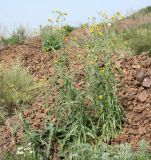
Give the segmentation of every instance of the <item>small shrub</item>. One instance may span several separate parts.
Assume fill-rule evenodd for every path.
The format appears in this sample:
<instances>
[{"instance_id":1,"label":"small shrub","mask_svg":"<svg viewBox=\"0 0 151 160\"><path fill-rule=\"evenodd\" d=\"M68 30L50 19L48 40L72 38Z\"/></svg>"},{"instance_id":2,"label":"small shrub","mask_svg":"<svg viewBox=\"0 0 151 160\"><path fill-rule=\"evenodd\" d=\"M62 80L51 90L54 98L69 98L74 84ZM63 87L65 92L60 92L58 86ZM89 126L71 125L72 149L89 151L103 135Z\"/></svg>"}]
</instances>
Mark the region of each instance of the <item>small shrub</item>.
<instances>
[{"instance_id":1,"label":"small shrub","mask_svg":"<svg viewBox=\"0 0 151 160\"><path fill-rule=\"evenodd\" d=\"M145 149L149 147L144 145L142 146L144 147L139 147L139 149L136 153L132 152L132 148L130 144L127 143L113 146L110 146L106 144L102 143L100 143L93 147L91 145L87 144L77 144L73 146L71 146L70 151L70 153L67 159L72 160L77 160L81 159L88 160L150 160L151 156L151 154ZM146 144L142 140L140 143ZM140 151L141 149L141 153Z\"/></svg>"},{"instance_id":2,"label":"small shrub","mask_svg":"<svg viewBox=\"0 0 151 160\"><path fill-rule=\"evenodd\" d=\"M65 33L65 35L67 35L75 29L75 27L68 25L64 25L62 28L62 29Z\"/></svg>"},{"instance_id":3,"label":"small shrub","mask_svg":"<svg viewBox=\"0 0 151 160\"><path fill-rule=\"evenodd\" d=\"M151 11L151 6L147 6L149 7L146 7L137 11L138 12L135 12L131 15L129 16L132 17L133 19L137 19L144 16L149 15L150 15Z\"/></svg>"},{"instance_id":4,"label":"small shrub","mask_svg":"<svg viewBox=\"0 0 151 160\"><path fill-rule=\"evenodd\" d=\"M28 143L28 145L19 146L16 152L14 153L8 153L4 154L4 160L38 160L41 158L38 156L36 156L33 148L31 145L31 143Z\"/></svg>"},{"instance_id":5,"label":"small shrub","mask_svg":"<svg viewBox=\"0 0 151 160\"><path fill-rule=\"evenodd\" d=\"M141 52L145 52L149 51L151 54L151 30L143 28L144 29L139 28L141 29L133 29L125 32L123 35L124 41L125 39L132 50L134 52L136 53L134 54L140 54Z\"/></svg>"},{"instance_id":6,"label":"small shrub","mask_svg":"<svg viewBox=\"0 0 151 160\"><path fill-rule=\"evenodd\" d=\"M9 38L5 38L3 41L4 44L7 45L11 45L22 44L26 38L27 37L25 28L21 26L22 27L17 28L17 30L13 32L13 33Z\"/></svg>"},{"instance_id":7,"label":"small shrub","mask_svg":"<svg viewBox=\"0 0 151 160\"><path fill-rule=\"evenodd\" d=\"M63 43L65 34L64 33L62 30L53 28L54 27L43 27L45 28L41 28L41 34L43 41L43 47L44 51L51 51L58 50L63 47Z\"/></svg>"},{"instance_id":8,"label":"small shrub","mask_svg":"<svg viewBox=\"0 0 151 160\"><path fill-rule=\"evenodd\" d=\"M33 97L35 93L36 85L34 85L33 77L30 75L29 74L27 70L19 63L15 64L12 67L8 68L5 69L1 67L0 72L0 94L0 106L2 110L6 110L10 112L14 109L14 106L19 104L22 103L28 102Z\"/></svg>"}]
</instances>

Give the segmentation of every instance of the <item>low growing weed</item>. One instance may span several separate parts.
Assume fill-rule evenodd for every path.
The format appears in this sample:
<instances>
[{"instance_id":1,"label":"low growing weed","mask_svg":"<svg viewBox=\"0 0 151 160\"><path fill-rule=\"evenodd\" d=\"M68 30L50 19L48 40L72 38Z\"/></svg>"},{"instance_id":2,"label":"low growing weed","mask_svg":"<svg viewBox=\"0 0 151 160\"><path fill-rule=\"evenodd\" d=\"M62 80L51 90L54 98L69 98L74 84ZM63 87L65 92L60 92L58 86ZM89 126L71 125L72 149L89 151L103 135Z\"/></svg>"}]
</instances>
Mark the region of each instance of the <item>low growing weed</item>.
<instances>
[{"instance_id":1,"label":"low growing weed","mask_svg":"<svg viewBox=\"0 0 151 160\"><path fill-rule=\"evenodd\" d=\"M17 28L17 30L13 32L13 33L10 37L6 38L3 39L3 44L7 46L8 45L10 45L23 44L23 43L27 37L26 29L24 27L20 26L21 27Z\"/></svg>"},{"instance_id":2,"label":"low growing weed","mask_svg":"<svg viewBox=\"0 0 151 160\"><path fill-rule=\"evenodd\" d=\"M54 51L59 49L63 47L64 41L64 39L65 35L69 33L72 29L73 28L67 25L63 27L63 24L65 20L65 18L67 15L67 13L66 12L62 12L57 10L51 12L53 13L51 14L54 14L55 19L50 18L48 19L49 25L49 26L44 27L40 29L40 34L43 40L43 47L44 51Z\"/></svg>"},{"instance_id":3,"label":"low growing weed","mask_svg":"<svg viewBox=\"0 0 151 160\"><path fill-rule=\"evenodd\" d=\"M149 159L150 155L143 144L137 153L133 153L129 144L123 144L115 146L110 146L106 144L119 133L122 129L123 112L119 102L118 101L116 83L112 69L111 58L111 53L115 51L121 47L122 42L117 42L124 39L120 38L115 32L110 30L107 22L106 21L101 25L97 25L93 24L90 28L92 32L92 35L89 42L87 42L86 46L89 50L85 58L84 75L83 74L84 82L84 86L82 90L76 87L75 82L76 77L70 70L68 53L62 53L59 60L56 63L56 73L50 82L52 87L48 92L51 96L52 92L57 93L54 107L45 106L49 108L49 112L45 118L45 127L41 130L34 130L22 116L21 119L24 125L26 135L32 144L36 155L41 155L42 159L53 159L55 158L69 160L122 160L139 160L144 158ZM46 48L47 51L56 50L62 47L62 42L64 34L59 38L57 40L52 38L55 34L62 34L62 31L51 27L45 28L41 32L44 37L44 42L48 39L54 43L44 43ZM58 79L61 80L61 85L58 87ZM112 17L116 20L117 20L117 17ZM115 15L118 16L119 12ZM99 28L103 26L103 29Z\"/></svg>"},{"instance_id":4,"label":"low growing weed","mask_svg":"<svg viewBox=\"0 0 151 160\"><path fill-rule=\"evenodd\" d=\"M43 46L42 44L44 51L54 51L59 49L63 47L64 37L65 35L63 31L62 30L56 29L52 27L43 27L45 28L41 28L41 34L43 41Z\"/></svg>"},{"instance_id":5,"label":"low growing weed","mask_svg":"<svg viewBox=\"0 0 151 160\"><path fill-rule=\"evenodd\" d=\"M6 110L11 113L14 109L15 106L21 104L21 103L25 103L32 99L34 96L38 87L38 85L34 85L34 80L33 78L28 72L21 64L22 63L16 62L18 63L14 64L9 68L5 68L1 67L0 70L0 79L1 83L0 84L0 91L1 89L0 96L0 105L1 109L5 111Z\"/></svg>"},{"instance_id":6,"label":"low growing weed","mask_svg":"<svg viewBox=\"0 0 151 160\"><path fill-rule=\"evenodd\" d=\"M126 31L123 33L123 37L127 42L129 46L135 54L140 54L140 53L149 51L150 54L151 52L151 31L149 27L149 29L142 27L144 28L133 29L129 29L131 30Z\"/></svg>"}]
</instances>

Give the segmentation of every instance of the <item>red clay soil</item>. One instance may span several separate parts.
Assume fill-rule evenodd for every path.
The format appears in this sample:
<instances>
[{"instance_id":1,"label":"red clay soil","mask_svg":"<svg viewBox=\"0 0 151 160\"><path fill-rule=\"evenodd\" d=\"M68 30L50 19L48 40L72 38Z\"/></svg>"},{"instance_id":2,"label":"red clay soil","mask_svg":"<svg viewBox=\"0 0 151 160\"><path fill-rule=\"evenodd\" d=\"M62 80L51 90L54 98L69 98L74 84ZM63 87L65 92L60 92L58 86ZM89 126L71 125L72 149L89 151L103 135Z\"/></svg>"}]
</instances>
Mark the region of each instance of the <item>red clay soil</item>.
<instances>
[{"instance_id":1,"label":"red clay soil","mask_svg":"<svg viewBox=\"0 0 151 160\"><path fill-rule=\"evenodd\" d=\"M135 147L142 138L146 140L151 144L151 80L151 59L145 54L140 55L127 58L121 60L117 60L115 64L112 65L116 68L115 75L118 81L119 86L118 87L119 90L118 95L125 114L125 122L123 126L123 133L118 136L112 143L122 143L126 142L130 143ZM37 79L49 79L50 77L55 75L54 61L58 57L54 54L48 54L42 51L41 44L40 40L33 41L32 39L31 43L27 41L24 45L20 45L8 47L0 51L0 64L1 64L7 67L11 64L11 60L14 61L19 57L23 63L35 77ZM0 126L0 156L3 151L12 149L19 140L22 134L23 129L20 125L17 116L13 116L6 121L4 125ZM75 72L76 78L77 87L84 83L82 79L83 75L84 61L84 55L87 52L78 48L75 48L68 52L71 52L75 54L69 54L69 59L73 60L69 64L70 72ZM24 114L27 120L32 121L32 126L38 129L43 127L43 120L49 110L45 110L42 106L42 97L38 97L36 101L32 105L32 109L25 109ZM14 137L14 133L11 127L18 122L18 127L17 132ZM51 105L54 102L55 97L50 97L50 101ZM120 74L116 72L119 70ZM34 115L32 114L34 110ZM79 56L79 58L76 57Z\"/></svg>"},{"instance_id":2,"label":"red clay soil","mask_svg":"<svg viewBox=\"0 0 151 160\"><path fill-rule=\"evenodd\" d=\"M132 147L137 147L138 142L142 139L146 140L150 146L151 144L151 58L149 58L147 54L144 53L144 54L124 59L117 62L116 63L116 67L117 67L121 70L122 74L115 74L119 84L119 88L118 95L125 114L125 120L126 120L123 127L124 128L123 133L118 136L113 142L114 143L122 143L126 142L130 143L134 146Z\"/></svg>"},{"instance_id":3,"label":"red clay soil","mask_svg":"<svg viewBox=\"0 0 151 160\"><path fill-rule=\"evenodd\" d=\"M151 18L150 14L147 14L136 18L132 18L130 17L120 21L117 23L117 27L119 31L122 31L126 29L136 28L140 26L150 24L151 20Z\"/></svg>"},{"instance_id":4,"label":"red clay soil","mask_svg":"<svg viewBox=\"0 0 151 160\"><path fill-rule=\"evenodd\" d=\"M59 57L59 53L52 54L46 53L42 51L41 42L39 39L31 39L33 40L26 41L26 43L22 45L9 46L1 50L0 51L0 64L5 67L9 67L18 60L21 61L24 66L28 68L29 72L33 75L36 80L40 80L43 79L47 80L54 76L55 72L54 63L57 59ZM0 126L0 155L5 151L15 150L15 146L20 140L23 134L23 129L19 120L18 115L15 115L9 118L8 118L4 124ZM45 101L44 102L44 97L42 94L37 96L33 102L31 102L31 106L26 108L23 113L24 117L31 125L33 129L43 129L45 117L46 117L49 110L45 108L43 108ZM79 60L75 60L77 57L77 55L84 56L83 51L80 49L75 47L75 48L71 50L69 48L68 52L77 53L79 54L69 54L70 59L72 59L72 63L69 64L69 68L71 68L71 72L75 72L73 73L76 74L76 79L77 87L79 87L83 84L80 83L79 85L79 83L82 73L81 71L83 67L83 62L80 57ZM57 94L56 92L51 95L48 97L47 102L49 106L53 107L55 104ZM14 133L12 129L15 127L18 127L14 135ZM56 88L60 85L61 85L59 80ZM52 118L52 122L54 120L53 116ZM0 157L1 160L1 156Z\"/></svg>"}]
</instances>

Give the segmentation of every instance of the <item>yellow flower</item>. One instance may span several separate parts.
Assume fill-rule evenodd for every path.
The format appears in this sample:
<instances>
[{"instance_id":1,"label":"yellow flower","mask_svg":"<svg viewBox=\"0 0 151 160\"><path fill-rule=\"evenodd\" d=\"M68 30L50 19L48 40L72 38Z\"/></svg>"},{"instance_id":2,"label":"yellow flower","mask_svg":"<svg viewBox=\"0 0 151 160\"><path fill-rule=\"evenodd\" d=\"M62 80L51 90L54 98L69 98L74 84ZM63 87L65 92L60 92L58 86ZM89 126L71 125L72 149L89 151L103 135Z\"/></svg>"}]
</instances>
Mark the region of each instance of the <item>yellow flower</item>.
<instances>
[{"instance_id":1,"label":"yellow flower","mask_svg":"<svg viewBox=\"0 0 151 160\"><path fill-rule=\"evenodd\" d=\"M86 24L83 24L82 27L84 29L86 29Z\"/></svg>"},{"instance_id":2,"label":"yellow flower","mask_svg":"<svg viewBox=\"0 0 151 160\"><path fill-rule=\"evenodd\" d=\"M89 65L93 65L94 63L93 59L92 61L91 59L88 63Z\"/></svg>"},{"instance_id":3,"label":"yellow flower","mask_svg":"<svg viewBox=\"0 0 151 160\"><path fill-rule=\"evenodd\" d=\"M56 60L53 62L56 64L59 62Z\"/></svg>"},{"instance_id":4,"label":"yellow flower","mask_svg":"<svg viewBox=\"0 0 151 160\"><path fill-rule=\"evenodd\" d=\"M104 33L100 32L97 34L101 37L104 35L102 34Z\"/></svg>"},{"instance_id":5,"label":"yellow flower","mask_svg":"<svg viewBox=\"0 0 151 160\"><path fill-rule=\"evenodd\" d=\"M104 68L101 68L100 70L100 74L103 74L104 72Z\"/></svg>"},{"instance_id":6,"label":"yellow flower","mask_svg":"<svg viewBox=\"0 0 151 160\"><path fill-rule=\"evenodd\" d=\"M51 22L51 19L49 17L48 22Z\"/></svg>"},{"instance_id":7,"label":"yellow flower","mask_svg":"<svg viewBox=\"0 0 151 160\"><path fill-rule=\"evenodd\" d=\"M55 22L59 22L59 19L56 19Z\"/></svg>"},{"instance_id":8,"label":"yellow flower","mask_svg":"<svg viewBox=\"0 0 151 160\"><path fill-rule=\"evenodd\" d=\"M111 19L113 21L117 18L114 16L112 16Z\"/></svg>"},{"instance_id":9,"label":"yellow flower","mask_svg":"<svg viewBox=\"0 0 151 160\"><path fill-rule=\"evenodd\" d=\"M104 96L103 98L103 95L99 95L98 98L101 100L103 100Z\"/></svg>"},{"instance_id":10,"label":"yellow flower","mask_svg":"<svg viewBox=\"0 0 151 160\"><path fill-rule=\"evenodd\" d=\"M81 58L81 54L76 55L79 57L77 58Z\"/></svg>"}]
</instances>

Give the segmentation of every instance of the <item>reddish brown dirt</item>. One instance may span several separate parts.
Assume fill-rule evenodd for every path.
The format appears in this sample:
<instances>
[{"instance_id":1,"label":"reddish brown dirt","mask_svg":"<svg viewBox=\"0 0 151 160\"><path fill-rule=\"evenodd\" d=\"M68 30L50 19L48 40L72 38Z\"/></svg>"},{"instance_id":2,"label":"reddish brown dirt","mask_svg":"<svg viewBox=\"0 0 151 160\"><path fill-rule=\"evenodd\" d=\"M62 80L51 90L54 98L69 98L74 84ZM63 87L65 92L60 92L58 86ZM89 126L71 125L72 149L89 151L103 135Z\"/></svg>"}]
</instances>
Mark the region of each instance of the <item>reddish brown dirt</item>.
<instances>
[{"instance_id":1,"label":"reddish brown dirt","mask_svg":"<svg viewBox=\"0 0 151 160\"><path fill-rule=\"evenodd\" d=\"M118 136L112 143L120 143L129 142L135 147L140 139L144 139L151 144L151 81L150 83L151 75L151 59L145 54L141 54L143 55L117 60L113 65L115 69L115 75L119 83L119 98L125 114L126 120L123 127L124 127L123 133ZM18 57L34 76L37 80L44 79L48 79L55 75L54 61L56 61L59 55L58 53L52 54L48 54L42 51L41 45L41 41L32 39L31 41L27 41L24 45L11 46L4 49L0 51L0 64L4 66L9 67ZM0 127L0 154L4 151L12 149L19 140L23 132L22 126L18 125L18 130L15 136L12 130L12 126L18 121L17 116L12 116L14 117L8 119L3 126ZM84 84L83 77L83 72L85 60L84 58L87 51L76 47L72 49L66 48L68 51L68 59L72 59L68 66L72 74L73 71L76 76L76 85L79 89L79 87ZM43 97L39 96L31 106L33 107L25 109L24 115L29 122L31 122L32 127L38 129L43 127L43 118L47 115L48 111L43 108ZM49 103L51 106L54 102L55 96L49 97L50 102ZM121 72L121 74L117 73L117 70ZM147 81L143 80L147 77ZM33 110L35 114L33 116ZM58 82L58 84L62 81Z\"/></svg>"},{"instance_id":2,"label":"reddish brown dirt","mask_svg":"<svg viewBox=\"0 0 151 160\"><path fill-rule=\"evenodd\" d=\"M147 54L141 54L143 55L135 56L116 62L116 66L120 68L122 73L123 74L116 74L117 79L118 79L119 86L119 91L118 93L121 104L124 110L126 120L123 127L124 128L123 133L118 136L115 140L114 142L118 143L122 143L126 142L130 143L135 147L137 146L138 142L142 139L146 140L151 146L151 58L149 58Z\"/></svg>"},{"instance_id":3,"label":"reddish brown dirt","mask_svg":"<svg viewBox=\"0 0 151 160\"><path fill-rule=\"evenodd\" d=\"M143 25L148 24L150 24L151 18L151 16L146 14L146 15L138 17L139 18L127 18L118 22L117 25L118 30L121 31L126 30L124 29L136 28Z\"/></svg>"},{"instance_id":4,"label":"reddish brown dirt","mask_svg":"<svg viewBox=\"0 0 151 160\"><path fill-rule=\"evenodd\" d=\"M18 60L21 61L24 66L28 68L29 72L33 75L36 80L40 80L43 79L47 80L54 76L55 74L55 70L54 63L56 63L57 62L60 55L59 52L54 54L53 53L49 54L42 51L41 42L39 39L29 39L29 40L24 43L26 44L20 45L10 46L1 50L0 51L0 64L5 67L9 67ZM23 129L20 125L18 115L11 116L13 117L8 118L4 124L0 126L0 154L1 156L3 151L9 151L15 149L15 145L19 142L23 134ZM44 125L44 121L46 116L49 111L50 110L43 107L45 102L43 94L37 96L33 102L31 102L31 106L27 106L27 109L25 109L23 115L31 126L32 126L33 130L38 129L42 129ZM71 62L68 66L71 70L71 74L73 71L75 75L76 73L76 79L77 87L79 87L80 88L83 83L78 83L82 81L81 80L83 66L84 60L80 59L85 56L83 52L86 52L80 49L80 48L74 47L74 49L68 49L68 55L69 59L72 59L72 64ZM55 105L55 101L57 98L57 93L58 92L54 92L51 97L50 95L47 100L48 105L52 107ZM17 127L17 129L15 135L14 134L12 128ZM57 85L61 85L61 79L59 79ZM52 117L52 121L55 121L54 117ZM79 54L80 58L76 59ZM57 91L57 87L56 87L55 91ZM70 53L74 53L75 54L70 54Z\"/></svg>"}]
</instances>

